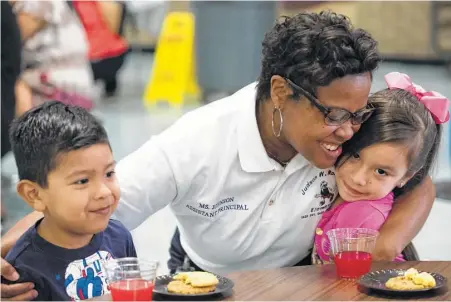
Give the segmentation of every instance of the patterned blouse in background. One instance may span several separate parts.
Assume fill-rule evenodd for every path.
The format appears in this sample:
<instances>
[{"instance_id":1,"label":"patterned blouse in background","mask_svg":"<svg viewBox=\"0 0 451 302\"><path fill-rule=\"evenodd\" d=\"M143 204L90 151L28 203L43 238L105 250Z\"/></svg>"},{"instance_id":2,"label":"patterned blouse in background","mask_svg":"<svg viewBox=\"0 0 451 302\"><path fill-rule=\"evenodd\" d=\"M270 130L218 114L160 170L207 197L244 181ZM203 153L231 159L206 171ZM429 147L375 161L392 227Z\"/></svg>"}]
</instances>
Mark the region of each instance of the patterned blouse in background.
<instances>
[{"instance_id":1,"label":"patterned blouse in background","mask_svg":"<svg viewBox=\"0 0 451 302\"><path fill-rule=\"evenodd\" d=\"M24 42L22 54L25 70L20 77L34 90L33 98L35 102L45 101L48 84L68 93L76 93L93 100L98 96L98 90L95 86L88 56L88 45L83 27L73 12L65 1L30 1L14 1L14 10L16 14L27 14L47 22L45 26ZM44 78L46 83L42 82Z\"/></svg>"}]
</instances>

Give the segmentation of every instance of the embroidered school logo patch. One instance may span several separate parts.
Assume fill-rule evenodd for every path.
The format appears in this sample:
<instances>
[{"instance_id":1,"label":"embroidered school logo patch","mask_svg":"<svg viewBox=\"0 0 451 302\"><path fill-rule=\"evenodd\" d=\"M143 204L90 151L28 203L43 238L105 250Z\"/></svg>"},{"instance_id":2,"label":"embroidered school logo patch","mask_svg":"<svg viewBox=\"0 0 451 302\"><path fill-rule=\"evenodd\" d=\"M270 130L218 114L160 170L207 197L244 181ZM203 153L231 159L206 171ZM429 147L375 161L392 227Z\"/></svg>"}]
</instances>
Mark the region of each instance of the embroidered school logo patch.
<instances>
[{"instance_id":1,"label":"embroidered school logo patch","mask_svg":"<svg viewBox=\"0 0 451 302\"><path fill-rule=\"evenodd\" d=\"M327 211L337 195L335 185L335 172L330 169L326 170L321 170L318 174L313 177L305 184L301 190L302 195L306 195L314 202L312 206L308 212L301 216L301 219L316 217L322 215L326 211ZM314 190L311 195L307 195L310 190Z\"/></svg>"},{"instance_id":2,"label":"embroidered school logo patch","mask_svg":"<svg viewBox=\"0 0 451 302\"><path fill-rule=\"evenodd\" d=\"M329 200L329 203L333 201L334 197L334 189L330 187L326 181L321 181L320 186L320 193L315 195L315 198L320 198L320 206L323 206L326 202L326 200Z\"/></svg>"},{"instance_id":3,"label":"embroidered school logo patch","mask_svg":"<svg viewBox=\"0 0 451 302\"><path fill-rule=\"evenodd\" d=\"M313 186L317 181L321 180L321 186L325 185L322 183L326 183L327 186L327 181L321 179L335 177L335 172L329 169L330 170L323 170L318 173L318 175L316 175L304 184L301 190L302 195L306 195L306 194ZM330 188L329 188L329 190L334 190ZM319 197L314 197L317 198Z\"/></svg>"}]
</instances>

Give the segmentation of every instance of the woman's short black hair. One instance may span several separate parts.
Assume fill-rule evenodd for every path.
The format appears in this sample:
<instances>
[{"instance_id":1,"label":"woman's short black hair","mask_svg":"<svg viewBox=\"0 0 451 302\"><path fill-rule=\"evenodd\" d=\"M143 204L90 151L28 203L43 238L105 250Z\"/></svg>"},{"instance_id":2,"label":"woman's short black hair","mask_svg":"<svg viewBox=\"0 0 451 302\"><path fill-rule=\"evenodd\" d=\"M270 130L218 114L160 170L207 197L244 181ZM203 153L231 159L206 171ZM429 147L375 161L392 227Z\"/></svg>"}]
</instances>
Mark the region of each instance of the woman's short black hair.
<instances>
[{"instance_id":1,"label":"woman's short black hair","mask_svg":"<svg viewBox=\"0 0 451 302\"><path fill-rule=\"evenodd\" d=\"M270 81L272 76L279 75L288 78L308 91L315 95L317 87L329 85L333 80L349 75L368 72L372 73L377 67L381 59L377 47L377 43L368 32L362 29L355 29L346 16L327 11L317 13L300 13L292 17L284 17L266 34L262 44L262 52L261 71L258 82L257 99L262 102L270 97Z\"/></svg>"}]
</instances>

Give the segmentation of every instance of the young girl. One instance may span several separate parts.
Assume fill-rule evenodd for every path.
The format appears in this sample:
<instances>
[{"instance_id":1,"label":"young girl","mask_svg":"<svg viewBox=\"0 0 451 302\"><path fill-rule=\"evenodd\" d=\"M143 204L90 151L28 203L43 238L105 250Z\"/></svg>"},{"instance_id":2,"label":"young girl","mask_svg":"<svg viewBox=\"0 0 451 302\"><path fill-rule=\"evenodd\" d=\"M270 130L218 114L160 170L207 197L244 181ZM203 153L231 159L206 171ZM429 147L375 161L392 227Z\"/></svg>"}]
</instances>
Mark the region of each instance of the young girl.
<instances>
[{"instance_id":1,"label":"young girl","mask_svg":"<svg viewBox=\"0 0 451 302\"><path fill-rule=\"evenodd\" d=\"M413 84L407 75L395 72L385 75L388 88L371 95L369 102L375 109L368 121L363 124L359 132L343 146L343 153L337 162L336 179L339 195L331 209L324 213L317 227L314 243L314 251L312 256L314 264L329 262L332 256L330 252L330 243L326 233L331 229L342 228L366 228L379 230L390 213L395 197L410 190L420 183L428 174L438 151L441 138L441 125L449 120L449 100L437 93L426 91L421 87ZM398 256L395 260L402 260L402 256Z\"/></svg>"}]
</instances>

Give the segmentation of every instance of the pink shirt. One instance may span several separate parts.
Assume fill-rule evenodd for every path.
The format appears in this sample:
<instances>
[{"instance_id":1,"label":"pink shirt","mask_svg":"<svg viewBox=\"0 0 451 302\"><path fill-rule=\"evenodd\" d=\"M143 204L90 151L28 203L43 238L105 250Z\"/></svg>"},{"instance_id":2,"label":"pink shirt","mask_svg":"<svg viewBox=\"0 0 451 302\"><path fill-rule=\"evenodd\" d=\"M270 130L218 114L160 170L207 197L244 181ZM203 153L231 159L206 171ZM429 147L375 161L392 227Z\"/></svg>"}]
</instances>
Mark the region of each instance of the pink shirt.
<instances>
[{"instance_id":1,"label":"pink shirt","mask_svg":"<svg viewBox=\"0 0 451 302\"><path fill-rule=\"evenodd\" d=\"M334 208L325 212L317 226L314 242L314 257L319 257L320 261L327 262L331 261L330 254L330 243L326 234L329 230L339 228L365 228L379 230L387 218L392 208L394 197L392 192L386 196L378 200L366 200L350 202L345 201ZM398 256L395 260L403 260L402 256Z\"/></svg>"}]
</instances>

